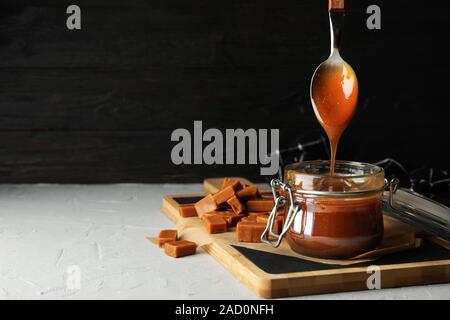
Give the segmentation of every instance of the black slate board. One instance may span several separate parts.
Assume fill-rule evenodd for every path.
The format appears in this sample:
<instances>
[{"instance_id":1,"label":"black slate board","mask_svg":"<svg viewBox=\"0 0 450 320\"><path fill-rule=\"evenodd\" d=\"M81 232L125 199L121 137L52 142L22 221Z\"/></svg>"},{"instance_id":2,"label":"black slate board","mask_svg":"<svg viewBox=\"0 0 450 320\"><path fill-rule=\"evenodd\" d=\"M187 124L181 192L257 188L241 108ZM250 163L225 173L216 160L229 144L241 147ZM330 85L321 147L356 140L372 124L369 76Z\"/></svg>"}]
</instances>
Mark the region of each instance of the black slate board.
<instances>
[{"instance_id":1,"label":"black slate board","mask_svg":"<svg viewBox=\"0 0 450 320\"><path fill-rule=\"evenodd\" d=\"M181 205L186 204L194 204L203 198L203 196L198 196L200 197L174 197L173 200L174 200L179 204Z\"/></svg>"},{"instance_id":2,"label":"black slate board","mask_svg":"<svg viewBox=\"0 0 450 320\"><path fill-rule=\"evenodd\" d=\"M273 274L278 274L300 272L339 269L348 268L348 266L324 264L314 262L292 257L260 251L238 246L232 246L238 251L259 268L268 273ZM442 260L450 259L450 251L430 241L424 240L418 249L396 253L385 256L375 261L353 265L351 267L356 267L372 265L383 265L409 263Z\"/></svg>"}]
</instances>

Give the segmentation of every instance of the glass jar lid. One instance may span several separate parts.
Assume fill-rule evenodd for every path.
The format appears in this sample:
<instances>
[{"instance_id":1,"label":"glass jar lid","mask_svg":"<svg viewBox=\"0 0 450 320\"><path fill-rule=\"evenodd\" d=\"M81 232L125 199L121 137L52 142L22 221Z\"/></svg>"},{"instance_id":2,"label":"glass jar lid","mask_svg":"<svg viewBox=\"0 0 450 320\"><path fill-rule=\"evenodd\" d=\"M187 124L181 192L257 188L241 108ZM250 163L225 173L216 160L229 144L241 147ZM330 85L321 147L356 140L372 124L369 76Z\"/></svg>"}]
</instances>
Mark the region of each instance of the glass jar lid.
<instances>
[{"instance_id":1,"label":"glass jar lid","mask_svg":"<svg viewBox=\"0 0 450 320\"><path fill-rule=\"evenodd\" d=\"M446 240L450 242L450 208L443 205L413 191L403 188L398 188L398 190L388 192L387 190L383 196L383 207L386 213L406 223L414 226L418 229L434 235Z\"/></svg>"}]
</instances>

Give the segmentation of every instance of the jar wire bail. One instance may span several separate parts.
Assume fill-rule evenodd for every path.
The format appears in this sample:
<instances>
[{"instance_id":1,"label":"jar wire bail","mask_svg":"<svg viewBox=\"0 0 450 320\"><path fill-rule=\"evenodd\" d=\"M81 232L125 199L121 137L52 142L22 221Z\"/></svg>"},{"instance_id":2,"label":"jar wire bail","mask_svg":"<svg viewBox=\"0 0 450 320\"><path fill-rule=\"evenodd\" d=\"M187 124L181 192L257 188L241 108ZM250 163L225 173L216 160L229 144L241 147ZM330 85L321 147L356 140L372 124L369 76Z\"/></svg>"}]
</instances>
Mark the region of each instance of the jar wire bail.
<instances>
[{"instance_id":1,"label":"jar wire bail","mask_svg":"<svg viewBox=\"0 0 450 320\"><path fill-rule=\"evenodd\" d=\"M294 219L298 212L300 207L298 203L294 201L293 190L289 184L285 183L278 179L272 179L270 184L271 184L272 191L274 199L274 206L269 216L268 221L264 230L260 238L261 242L268 244L275 248L279 246L285 234L289 229ZM279 207L286 204L286 198L282 194L278 195L277 190L281 190L288 193L290 202L289 208L288 212L286 216L285 223L280 234L273 232L275 219L278 213ZM272 238L276 240L273 241L269 240Z\"/></svg>"}]
</instances>

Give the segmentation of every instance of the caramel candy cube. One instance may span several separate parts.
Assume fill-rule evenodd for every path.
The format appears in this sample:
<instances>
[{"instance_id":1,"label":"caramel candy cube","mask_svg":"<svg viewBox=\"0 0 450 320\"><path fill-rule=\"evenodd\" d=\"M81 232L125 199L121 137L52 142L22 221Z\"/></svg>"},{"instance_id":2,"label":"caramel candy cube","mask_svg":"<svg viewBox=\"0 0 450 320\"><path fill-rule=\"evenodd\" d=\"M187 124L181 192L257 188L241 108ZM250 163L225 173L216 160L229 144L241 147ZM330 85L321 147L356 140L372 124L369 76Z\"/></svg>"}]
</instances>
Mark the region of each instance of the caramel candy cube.
<instances>
[{"instance_id":1,"label":"caramel candy cube","mask_svg":"<svg viewBox=\"0 0 450 320\"><path fill-rule=\"evenodd\" d=\"M206 217L217 216L221 217L225 220L227 224L227 228L231 228L236 226L236 224L245 216L242 214L237 214L232 211L220 211L216 210L216 211L209 212L204 214L202 218L204 221Z\"/></svg>"},{"instance_id":2,"label":"caramel candy cube","mask_svg":"<svg viewBox=\"0 0 450 320\"><path fill-rule=\"evenodd\" d=\"M283 223L283 217L276 216L274 220L274 225L272 231L277 234L280 234L282 229ZM257 223L261 223L262 224L267 225L268 219L270 217L263 215L258 215L260 216L256 216L256 219Z\"/></svg>"},{"instance_id":3,"label":"caramel candy cube","mask_svg":"<svg viewBox=\"0 0 450 320\"><path fill-rule=\"evenodd\" d=\"M244 222L251 222L256 223L256 216L254 215L250 216L247 216L242 218L241 221Z\"/></svg>"},{"instance_id":4,"label":"caramel candy cube","mask_svg":"<svg viewBox=\"0 0 450 320\"><path fill-rule=\"evenodd\" d=\"M230 182L233 181L234 181L234 180L227 177L226 176L223 180L221 189L223 189L230 185Z\"/></svg>"},{"instance_id":5,"label":"caramel candy cube","mask_svg":"<svg viewBox=\"0 0 450 320\"><path fill-rule=\"evenodd\" d=\"M204 219L211 216L215 216L219 215L219 216L223 213L220 211L216 210L214 211L208 212L204 214L203 213L202 220L206 220Z\"/></svg>"},{"instance_id":6,"label":"caramel candy cube","mask_svg":"<svg viewBox=\"0 0 450 320\"><path fill-rule=\"evenodd\" d=\"M227 201L227 202L231 207L236 214L238 214L242 213L245 209L245 207L239 200L235 195L228 200Z\"/></svg>"},{"instance_id":7,"label":"caramel candy cube","mask_svg":"<svg viewBox=\"0 0 450 320\"><path fill-rule=\"evenodd\" d=\"M167 255L176 258L195 254L196 253L196 249L197 247L195 243L190 241L185 240L182 240L178 241L168 242L164 244L164 250L166 254Z\"/></svg>"},{"instance_id":8,"label":"caramel candy cube","mask_svg":"<svg viewBox=\"0 0 450 320\"><path fill-rule=\"evenodd\" d=\"M185 218L192 217L198 217L197 212L194 205L192 204L188 204L186 205L180 205L179 209L179 213L181 217Z\"/></svg>"},{"instance_id":9,"label":"caramel candy cube","mask_svg":"<svg viewBox=\"0 0 450 320\"><path fill-rule=\"evenodd\" d=\"M214 214L213 215L209 215L205 216L203 220L205 225L207 229L210 234L221 233L223 233L227 231L227 222L222 216Z\"/></svg>"},{"instance_id":10,"label":"caramel candy cube","mask_svg":"<svg viewBox=\"0 0 450 320\"><path fill-rule=\"evenodd\" d=\"M235 179L225 178L224 179L222 186L222 189L224 189L229 186L231 186L236 192L242 189L243 187L239 180Z\"/></svg>"},{"instance_id":11,"label":"caramel candy cube","mask_svg":"<svg viewBox=\"0 0 450 320\"><path fill-rule=\"evenodd\" d=\"M248 212L248 215L251 216L267 216L271 213L269 212L263 211L261 212Z\"/></svg>"},{"instance_id":12,"label":"caramel candy cube","mask_svg":"<svg viewBox=\"0 0 450 320\"><path fill-rule=\"evenodd\" d=\"M237 192L237 196L242 200L248 200L257 198L259 193L256 185L250 185Z\"/></svg>"},{"instance_id":13,"label":"caramel candy cube","mask_svg":"<svg viewBox=\"0 0 450 320\"><path fill-rule=\"evenodd\" d=\"M248 211L263 212L271 212L274 206L274 202L273 199L258 199L256 200L249 200L247 203L247 207Z\"/></svg>"},{"instance_id":14,"label":"caramel candy cube","mask_svg":"<svg viewBox=\"0 0 450 320\"><path fill-rule=\"evenodd\" d=\"M217 205L219 205L226 202L229 199L235 195L235 192L232 186L229 186L225 188L213 195L213 197Z\"/></svg>"},{"instance_id":15,"label":"caramel candy cube","mask_svg":"<svg viewBox=\"0 0 450 320\"><path fill-rule=\"evenodd\" d=\"M175 241L177 240L177 230L161 230L159 234L157 240L157 244L160 246L158 247L162 247L165 243Z\"/></svg>"},{"instance_id":16,"label":"caramel candy cube","mask_svg":"<svg viewBox=\"0 0 450 320\"><path fill-rule=\"evenodd\" d=\"M222 214L222 216L225 220L227 224L227 228L232 228L236 226L239 221L240 223L241 219L245 216L242 214L237 214L233 212L226 212Z\"/></svg>"},{"instance_id":17,"label":"caramel candy cube","mask_svg":"<svg viewBox=\"0 0 450 320\"><path fill-rule=\"evenodd\" d=\"M241 242L245 242L256 243L261 242L260 239L263 232L266 226L267 225L253 222L244 222L242 221L237 224L237 241Z\"/></svg>"},{"instance_id":18,"label":"caramel candy cube","mask_svg":"<svg viewBox=\"0 0 450 320\"><path fill-rule=\"evenodd\" d=\"M214 199L213 195L209 194L207 196L195 203L195 209L199 217L202 218L203 214L216 210L218 207Z\"/></svg>"}]
</instances>

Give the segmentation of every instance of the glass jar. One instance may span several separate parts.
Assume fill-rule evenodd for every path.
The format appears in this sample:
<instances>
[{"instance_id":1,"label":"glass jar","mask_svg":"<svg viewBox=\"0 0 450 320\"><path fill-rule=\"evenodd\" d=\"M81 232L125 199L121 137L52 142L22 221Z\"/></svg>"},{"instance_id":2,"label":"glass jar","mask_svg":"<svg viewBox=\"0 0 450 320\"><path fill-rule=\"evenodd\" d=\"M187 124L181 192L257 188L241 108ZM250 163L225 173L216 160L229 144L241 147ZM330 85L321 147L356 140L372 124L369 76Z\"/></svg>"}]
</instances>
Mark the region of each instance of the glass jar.
<instances>
[{"instance_id":1,"label":"glass jar","mask_svg":"<svg viewBox=\"0 0 450 320\"><path fill-rule=\"evenodd\" d=\"M384 171L381 167L365 163L344 161L337 161L335 167L335 174L330 176L330 161L307 161L288 165L285 169L284 183L278 180L272 183L275 199L276 207L274 212L278 211L278 206L284 204L285 209L283 233L276 235L277 247L284 235L292 250L308 256L332 259L341 259L350 258L376 248L382 240L383 234L383 222L382 199L385 184ZM271 218L265 231L274 236L270 226ZM276 196L276 188L281 189L280 196ZM263 242L275 244L267 239Z\"/></svg>"}]
</instances>

